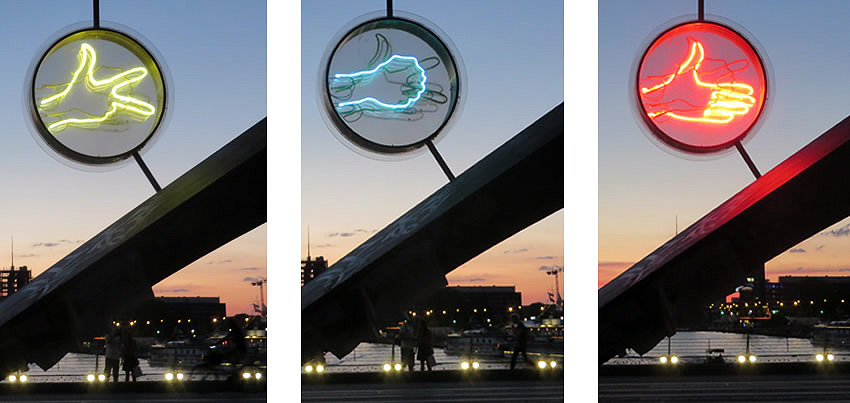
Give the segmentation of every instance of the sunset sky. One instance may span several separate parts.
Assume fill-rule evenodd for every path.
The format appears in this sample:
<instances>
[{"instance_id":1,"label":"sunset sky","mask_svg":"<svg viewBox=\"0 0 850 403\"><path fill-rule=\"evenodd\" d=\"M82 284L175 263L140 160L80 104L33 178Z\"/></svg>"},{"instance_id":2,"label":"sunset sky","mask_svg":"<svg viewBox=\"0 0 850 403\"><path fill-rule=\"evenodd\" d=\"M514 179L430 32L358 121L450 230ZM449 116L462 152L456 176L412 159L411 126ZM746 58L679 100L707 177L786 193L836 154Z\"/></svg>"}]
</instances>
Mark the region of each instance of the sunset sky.
<instances>
[{"instance_id":1,"label":"sunset sky","mask_svg":"<svg viewBox=\"0 0 850 403\"><path fill-rule=\"evenodd\" d=\"M458 120L437 147L454 173L458 175L563 101L563 1L536 2L534 7L507 1L496 2L498 6L482 7L480 2L418 1L394 1L394 9L419 14L445 31L458 50L465 66L468 82L468 96ZM368 2L306 2L302 4L302 161L302 257L307 255L307 225L311 231L312 256L323 256L333 263L446 183L447 179L430 154L424 153L403 161L379 161L363 157L340 143L323 122L316 99L319 87L317 81L322 56L337 32L354 18L375 11L385 11L385 0L373 0ZM515 285L522 294L524 303L547 300L546 293L554 287L554 278L545 274L540 268L563 265L563 211L559 211L489 250L452 272L448 277L450 285Z\"/></svg>"},{"instance_id":2,"label":"sunset sky","mask_svg":"<svg viewBox=\"0 0 850 403\"><path fill-rule=\"evenodd\" d=\"M633 111L628 86L630 72L641 52L661 25L686 14L696 17L696 1L599 2L599 280L600 287L675 235L677 218L680 232L755 179L735 150L712 159L685 159L662 150L646 137ZM707 20L714 14L743 27L760 46L773 72L773 104L763 117L764 124L744 146L761 172L765 173L850 114L850 83L845 68L850 62L850 53L845 50L849 34L845 17L850 14L850 3L843 1L819 1L816 8L802 2L734 1L706 1ZM782 275L850 275L850 220L845 219L766 263L766 275L773 280Z\"/></svg>"},{"instance_id":3,"label":"sunset sky","mask_svg":"<svg viewBox=\"0 0 850 403\"><path fill-rule=\"evenodd\" d=\"M27 265L36 276L153 194L153 189L137 165L131 164L104 172L86 172L68 167L45 153L31 135L30 122L24 112L23 93L27 70L44 47L69 25L92 22L92 0L66 1L18 2L5 2L0 17L0 26L4 36L3 80L0 80L0 118L4 123L0 161L0 186L6 195L0 213L0 267L11 265L10 242L14 235L15 266ZM144 2L101 1L102 25L107 26L112 22L128 27L142 36L157 49L173 81L174 108L168 124L154 145L143 157L158 182L164 187L258 121L266 116L266 10L264 1ZM228 314L251 311L250 304L259 298L259 290L245 280L266 275L266 224L195 262L154 287L155 294L162 296L220 296L227 305Z\"/></svg>"}]
</instances>

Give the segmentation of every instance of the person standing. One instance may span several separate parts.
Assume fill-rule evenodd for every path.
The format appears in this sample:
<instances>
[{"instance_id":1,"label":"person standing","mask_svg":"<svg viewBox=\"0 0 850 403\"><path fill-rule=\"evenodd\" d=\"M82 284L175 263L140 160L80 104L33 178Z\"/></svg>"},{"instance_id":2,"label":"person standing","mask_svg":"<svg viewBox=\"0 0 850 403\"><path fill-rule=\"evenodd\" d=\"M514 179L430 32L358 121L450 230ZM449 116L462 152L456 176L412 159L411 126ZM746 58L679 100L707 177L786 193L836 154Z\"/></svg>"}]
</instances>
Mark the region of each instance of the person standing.
<instances>
[{"instance_id":1,"label":"person standing","mask_svg":"<svg viewBox=\"0 0 850 403\"><path fill-rule=\"evenodd\" d=\"M116 329L113 327L105 339L105 370L108 380L111 375L113 378L114 382L118 383L120 356L121 358L121 339Z\"/></svg>"},{"instance_id":2,"label":"person standing","mask_svg":"<svg viewBox=\"0 0 850 403\"><path fill-rule=\"evenodd\" d=\"M125 382L129 382L131 376L134 383L136 380L136 372L133 370L139 365L138 354L138 346L136 342L129 332L125 332L122 337L123 346L122 351L123 364L122 367L125 373Z\"/></svg>"},{"instance_id":3,"label":"person standing","mask_svg":"<svg viewBox=\"0 0 850 403\"><path fill-rule=\"evenodd\" d=\"M529 334L528 328L524 326L523 322L519 318L518 316L513 316L514 326L515 324L514 335L516 340L512 355L510 368L514 369L518 355L521 353L525 361L530 365L534 365L527 356L527 346Z\"/></svg>"},{"instance_id":4,"label":"person standing","mask_svg":"<svg viewBox=\"0 0 850 403\"><path fill-rule=\"evenodd\" d=\"M420 362L421 366L419 370L424 371L427 364L428 371L432 371L432 366L434 362L433 353L433 344L432 333L428 328L426 320L420 320L420 324L418 334L417 358Z\"/></svg>"},{"instance_id":5,"label":"person standing","mask_svg":"<svg viewBox=\"0 0 850 403\"><path fill-rule=\"evenodd\" d=\"M408 371L413 372L415 367L415 352L414 350L417 345L417 338L413 327L409 320L406 320L400 329L399 336L400 340L401 356L403 366L407 367Z\"/></svg>"}]
</instances>

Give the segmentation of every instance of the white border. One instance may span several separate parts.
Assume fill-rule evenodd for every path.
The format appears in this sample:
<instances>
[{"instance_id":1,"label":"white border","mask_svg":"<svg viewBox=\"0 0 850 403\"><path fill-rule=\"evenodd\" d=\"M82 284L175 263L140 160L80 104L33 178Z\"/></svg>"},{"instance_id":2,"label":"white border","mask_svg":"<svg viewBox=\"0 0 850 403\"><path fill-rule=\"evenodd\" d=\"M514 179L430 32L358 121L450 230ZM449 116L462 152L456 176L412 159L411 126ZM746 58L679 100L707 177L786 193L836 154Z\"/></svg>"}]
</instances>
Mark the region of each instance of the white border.
<instances>
[{"instance_id":1,"label":"white border","mask_svg":"<svg viewBox=\"0 0 850 403\"><path fill-rule=\"evenodd\" d=\"M268 147L268 198L267 275L269 279L268 304L271 313L268 322L268 368L267 373L268 401L293 400L300 397L300 275L296 267L300 260L301 196L301 134L300 96L282 97L278 94L301 94L301 80L291 78L300 77L301 55L301 4L297 1L287 2L267 1L267 81Z\"/></svg>"},{"instance_id":2,"label":"white border","mask_svg":"<svg viewBox=\"0 0 850 403\"><path fill-rule=\"evenodd\" d=\"M597 284L598 274L598 55L598 6L596 1L566 0L564 9L565 45L564 55L565 77L582 77L582 80L564 80L571 88L565 92L565 161L565 286L564 290L565 302L565 400L576 401L596 401L598 378L598 309L591 303L598 300Z\"/></svg>"}]
</instances>

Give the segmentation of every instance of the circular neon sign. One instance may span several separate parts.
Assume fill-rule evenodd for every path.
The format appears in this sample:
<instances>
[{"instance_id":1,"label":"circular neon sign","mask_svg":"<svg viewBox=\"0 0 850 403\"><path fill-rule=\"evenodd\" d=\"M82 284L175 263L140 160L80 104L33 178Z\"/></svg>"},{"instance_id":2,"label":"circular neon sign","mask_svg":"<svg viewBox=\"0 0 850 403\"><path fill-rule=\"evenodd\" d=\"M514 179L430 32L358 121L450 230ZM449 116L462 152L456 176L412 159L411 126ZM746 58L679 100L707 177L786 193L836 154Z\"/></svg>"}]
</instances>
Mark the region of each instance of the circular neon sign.
<instances>
[{"instance_id":1,"label":"circular neon sign","mask_svg":"<svg viewBox=\"0 0 850 403\"><path fill-rule=\"evenodd\" d=\"M733 29L715 22L693 21L672 27L655 38L639 60L634 90L637 95L638 112L651 133L664 144L685 153L704 154L718 152L732 147L749 134L761 115L767 96L767 74L761 58L749 41Z\"/></svg>"},{"instance_id":2,"label":"circular neon sign","mask_svg":"<svg viewBox=\"0 0 850 403\"><path fill-rule=\"evenodd\" d=\"M447 41L442 39L431 29L409 19L396 16L373 19L359 24L344 33L327 54L325 66L320 81L324 111L329 125L342 141L371 156L395 156L412 153L424 147L428 141L435 141L457 114L460 95L460 83L459 62L450 49Z\"/></svg>"},{"instance_id":3,"label":"circular neon sign","mask_svg":"<svg viewBox=\"0 0 850 403\"><path fill-rule=\"evenodd\" d=\"M166 107L166 86L160 66L148 50L137 41L125 34L111 29L100 28L79 30L64 36L51 45L40 58L34 68L29 91L30 114L40 140L54 152L70 161L89 166L112 165L127 159L150 143L162 121Z\"/></svg>"}]
</instances>

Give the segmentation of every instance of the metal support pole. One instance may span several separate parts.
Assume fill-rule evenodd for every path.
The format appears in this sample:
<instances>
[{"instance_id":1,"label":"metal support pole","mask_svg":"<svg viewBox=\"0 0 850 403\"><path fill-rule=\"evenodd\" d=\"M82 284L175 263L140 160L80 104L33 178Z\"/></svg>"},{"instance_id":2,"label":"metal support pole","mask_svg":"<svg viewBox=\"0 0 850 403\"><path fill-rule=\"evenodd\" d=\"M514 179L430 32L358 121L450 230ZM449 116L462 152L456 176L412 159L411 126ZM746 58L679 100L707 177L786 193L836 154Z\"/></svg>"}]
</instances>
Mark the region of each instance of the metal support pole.
<instances>
[{"instance_id":1,"label":"metal support pole","mask_svg":"<svg viewBox=\"0 0 850 403\"><path fill-rule=\"evenodd\" d=\"M704 0L698 0L698 20L702 21L703 19L704 21Z\"/></svg>"},{"instance_id":2,"label":"metal support pole","mask_svg":"<svg viewBox=\"0 0 850 403\"><path fill-rule=\"evenodd\" d=\"M439 165L450 181L454 181L455 177L442 157L437 150L435 146L431 140L427 140L426 144Z\"/></svg>"},{"instance_id":3,"label":"metal support pole","mask_svg":"<svg viewBox=\"0 0 850 403\"><path fill-rule=\"evenodd\" d=\"M99 4L99 0L93 0L93 27L96 29L100 28L100 21Z\"/></svg>"},{"instance_id":4,"label":"metal support pole","mask_svg":"<svg viewBox=\"0 0 850 403\"><path fill-rule=\"evenodd\" d=\"M736 148L755 177L757 180L761 175L754 163L748 154L745 150L740 142L735 143Z\"/></svg>"},{"instance_id":5,"label":"metal support pole","mask_svg":"<svg viewBox=\"0 0 850 403\"><path fill-rule=\"evenodd\" d=\"M388 18L392 18L393 16L393 7L392 0L387 0L387 16Z\"/></svg>"},{"instance_id":6,"label":"metal support pole","mask_svg":"<svg viewBox=\"0 0 850 403\"><path fill-rule=\"evenodd\" d=\"M156 192L161 191L161 188L146 165L137 151L133 152L133 156L143 172L154 188Z\"/></svg>"}]
</instances>

